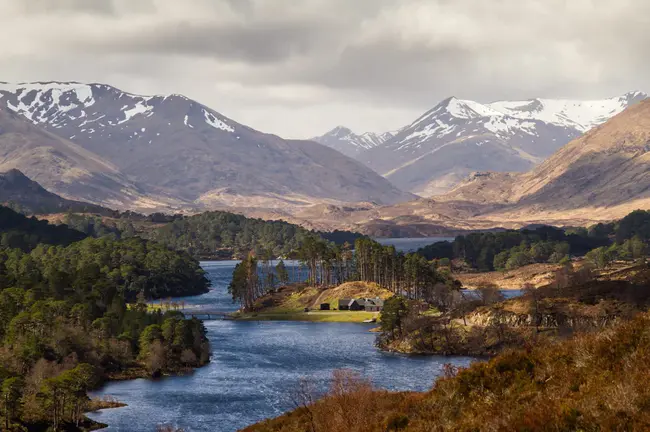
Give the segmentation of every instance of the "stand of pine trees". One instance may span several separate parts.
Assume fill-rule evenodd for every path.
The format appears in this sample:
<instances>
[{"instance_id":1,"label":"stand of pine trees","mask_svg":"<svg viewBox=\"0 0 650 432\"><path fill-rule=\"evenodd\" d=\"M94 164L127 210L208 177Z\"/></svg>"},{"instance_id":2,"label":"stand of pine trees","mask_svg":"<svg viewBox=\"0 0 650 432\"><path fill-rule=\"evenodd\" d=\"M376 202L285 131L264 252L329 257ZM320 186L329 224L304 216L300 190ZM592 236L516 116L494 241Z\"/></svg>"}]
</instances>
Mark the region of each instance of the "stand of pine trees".
<instances>
[{"instance_id":1,"label":"stand of pine trees","mask_svg":"<svg viewBox=\"0 0 650 432\"><path fill-rule=\"evenodd\" d=\"M307 238L302 242L297 251L301 263L307 270L306 282L311 286L332 286L351 281L360 281L377 284L397 295L413 300L420 300L442 307L448 305L454 292L460 290L460 285L452 280L449 275L438 271L434 264L417 254L404 254L398 251L392 246L385 246L368 238L357 239L353 249L348 243L340 246L313 236ZM285 284L290 280L283 262L279 263L274 272L271 269L269 257L265 254L260 267L258 258L252 251L248 257L236 266L229 289L234 301L239 302L245 311L250 311L257 299L275 289L277 282Z\"/></svg>"}]
</instances>

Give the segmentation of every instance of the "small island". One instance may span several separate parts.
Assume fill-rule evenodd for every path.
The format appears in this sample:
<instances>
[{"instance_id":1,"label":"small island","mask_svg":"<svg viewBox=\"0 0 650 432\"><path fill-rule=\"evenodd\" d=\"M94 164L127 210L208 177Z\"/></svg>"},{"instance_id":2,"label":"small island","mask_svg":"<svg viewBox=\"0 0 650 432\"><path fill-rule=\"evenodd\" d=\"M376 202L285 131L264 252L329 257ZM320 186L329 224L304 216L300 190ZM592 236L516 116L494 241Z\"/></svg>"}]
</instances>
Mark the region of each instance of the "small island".
<instances>
[{"instance_id":1,"label":"small island","mask_svg":"<svg viewBox=\"0 0 650 432\"><path fill-rule=\"evenodd\" d=\"M256 300L252 311L233 313L233 319L244 320L281 320L323 322L377 322L385 300L394 294L374 283L362 282L348 282L334 287L311 287L303 283L287 285L279 288L268 293Z\"/></svg>"}]
</instances>

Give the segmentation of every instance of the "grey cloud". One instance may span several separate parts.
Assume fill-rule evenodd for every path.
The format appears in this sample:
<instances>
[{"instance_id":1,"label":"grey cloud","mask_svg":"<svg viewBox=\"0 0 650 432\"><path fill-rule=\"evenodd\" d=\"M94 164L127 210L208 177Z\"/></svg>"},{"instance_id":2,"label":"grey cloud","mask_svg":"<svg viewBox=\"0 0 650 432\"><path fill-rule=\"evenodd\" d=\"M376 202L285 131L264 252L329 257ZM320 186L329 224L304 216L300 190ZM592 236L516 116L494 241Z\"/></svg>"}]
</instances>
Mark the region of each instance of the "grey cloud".
<instances>
[{"instance_id":1,"label":"grey cloud","mask_svg":"<svg viewBox=\"0 0 650 432\"><path fill-rule=\"evenodd\" d=\"M110 0L30 0L22 1L20 5L25 13L30 14L73 13L108 14L112 14L116 13L115 4ZM142 0L145 2L149 0Z\"/></svg>"},{"instance_id":2,"label":"grey cloud","mask_svg":"<svg viewBox=\"0 0 650 432\"><path fill-rule=\"evenodd\" d=\"M164 55L171 54L189 57L198 56L226 60L233 60L252 63L271 63L283 61L293 56L302 55L312 50L326 39L327 33L332 28L325 28L316 23L289 22L285 23L261 23L249 26L245 23L219 24L183 22L172 24L163 24L147 30L125 35L116 35L115 39L109 41L103 40L90 41L85 48L91 50L104 50L114 53L140 53Z\"/></svg>"},{"instance_id":3,"label":"grey cloud","mask_svg":"<svg viewBox=\"0 0 650 432\"><path fill-rule=\"evenodd\" d=\"M1 80L64 79L107 82L137 93L185 92L220 111L258 129L293 136L311 136L336 124L345 124L359 130L394 128L451 94L484 102L500 99L543 97L603 98L634 89L649 91L650 5L646 0L492 0L182 0L5 0L20 6L14 16L0 10L0 38L13 41L19 32L18 46L0 46Z\"/></svg>"}]
</instances>

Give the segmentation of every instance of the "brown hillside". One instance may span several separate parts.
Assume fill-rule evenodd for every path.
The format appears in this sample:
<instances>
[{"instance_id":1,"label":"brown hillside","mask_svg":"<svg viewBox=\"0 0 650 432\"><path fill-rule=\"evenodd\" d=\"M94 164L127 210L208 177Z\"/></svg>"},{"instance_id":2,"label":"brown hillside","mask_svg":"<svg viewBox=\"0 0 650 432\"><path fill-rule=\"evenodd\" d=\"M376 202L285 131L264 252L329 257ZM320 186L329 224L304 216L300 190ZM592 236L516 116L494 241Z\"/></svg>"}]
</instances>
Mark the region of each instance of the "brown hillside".
<instances>
[{"instance_id":1,"label":"brown hillside","mask_svg":"<svg viewBox=\"0 0 650 432\"><path fill-rule=\"evenodd\" d=\"M484 172L474 173L463 183L445 195L429 199L423 199L353 214L350 219L355 222L359 231L369 232L379 219L385 226L413 224L412 218L417 218L419 232L426 233L425 225L443 226L451 231L461 229L518 228L529 224L588 225L598 221L613 220L624 216L633 210L650 208L650 98L635 105L579 138L569 143L536 168L526 174Z\"/></svg>"},{"instance_id":2,"label":"brown hillside","mask_svg":"<svg viewBox=\"0 0 650 432\"><path fill-rule=\"evenodd\" d=\"M535 169L521 178L522 182L516 182L513 188L513 198L526 205L542 203L545 208L572 209L587 206L611 206L650 196L650 98L630 108L576 140L572 141Z\"/></svg>"},{"instance_id":3,"label":"brown hillside","mask_svg":"<svg viewBox=\"0 0 650 432\"><path fill-rule=\"evenodd\" d=\"M115 166L93 153L68 140L55 135L45 130L7 109L0 108L0 172L19 170L32 180L37 182L49 191L55 191L65 198L79 199L88 202L121 208L130 205L149 204L153 207L160 203L145 198L139 188L119 172Z\"/></svg>"}]
</instances>

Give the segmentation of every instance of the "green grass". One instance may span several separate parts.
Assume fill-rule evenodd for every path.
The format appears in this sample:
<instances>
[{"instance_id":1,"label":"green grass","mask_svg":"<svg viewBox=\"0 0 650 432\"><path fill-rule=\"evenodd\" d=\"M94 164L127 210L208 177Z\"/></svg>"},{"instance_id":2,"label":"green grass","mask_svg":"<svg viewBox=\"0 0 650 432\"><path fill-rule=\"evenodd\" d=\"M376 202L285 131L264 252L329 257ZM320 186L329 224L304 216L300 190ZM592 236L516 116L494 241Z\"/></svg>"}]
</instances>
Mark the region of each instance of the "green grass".
<instances>
[{"instance_id":1,"label":"green grass","mask_svg":"<svg viewBox=\"0 0 650 432\"><path fill-rule=\"evenodd\" d=\"M307 312L291 310L280 311L278 307L275 310L267 312L239 314L233 316L238 320L259 321L296 321L319 322L337 322L360 323L365 320L375 318L379 319L379 313L374 312L356 311L315 311Z\"/></svg>"}]
</instances>

